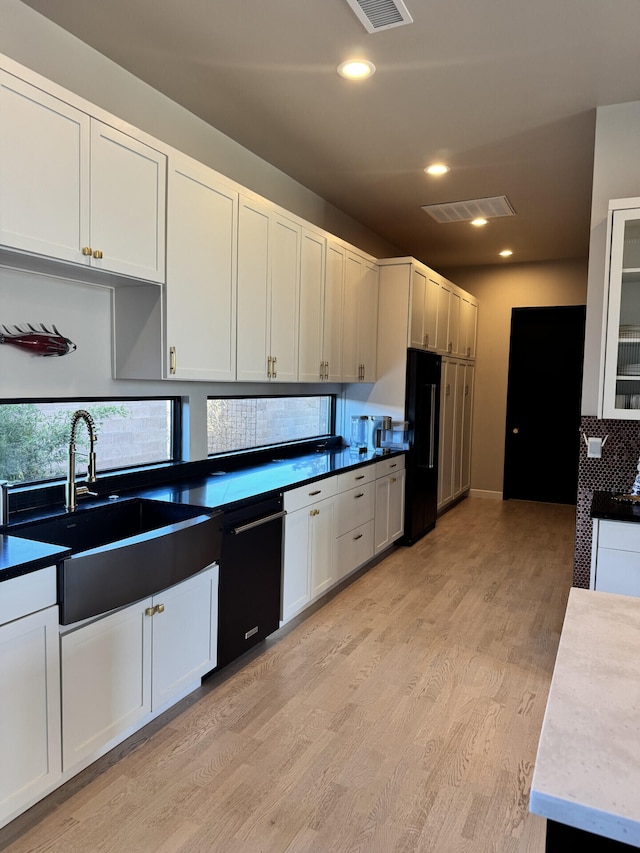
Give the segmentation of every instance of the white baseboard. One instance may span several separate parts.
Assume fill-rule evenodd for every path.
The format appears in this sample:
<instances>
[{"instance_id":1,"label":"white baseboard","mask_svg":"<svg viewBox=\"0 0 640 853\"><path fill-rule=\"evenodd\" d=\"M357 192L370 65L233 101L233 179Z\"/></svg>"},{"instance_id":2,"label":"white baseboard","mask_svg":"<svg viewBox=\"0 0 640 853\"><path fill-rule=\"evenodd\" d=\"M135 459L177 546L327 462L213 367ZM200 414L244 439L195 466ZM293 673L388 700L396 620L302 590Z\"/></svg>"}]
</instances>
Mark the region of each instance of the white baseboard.
<instances>
[{"instance_id":1,"label":"white baseboard","mask_svg":"<svg viewBox=\"0 0 640 853\"><path fill-rule=\"evenodd\" d=\"M471 488L469 494L473 497L485 498L499 500L503 500L503 493L500 491L496 491L477 489Z\"/></svg>"}]
</instances>

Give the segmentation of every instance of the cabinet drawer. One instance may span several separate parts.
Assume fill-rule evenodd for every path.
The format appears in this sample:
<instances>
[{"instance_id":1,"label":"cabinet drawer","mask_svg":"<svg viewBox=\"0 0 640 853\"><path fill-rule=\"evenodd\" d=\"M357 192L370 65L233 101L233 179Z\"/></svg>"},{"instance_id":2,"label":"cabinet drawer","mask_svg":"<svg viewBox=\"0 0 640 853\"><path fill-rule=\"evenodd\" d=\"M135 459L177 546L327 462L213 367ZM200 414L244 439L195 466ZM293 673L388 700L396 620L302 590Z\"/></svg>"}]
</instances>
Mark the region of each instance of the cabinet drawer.
<instances>
[{"instance_id":1,"label":"cabinet drawer","mask_svg":"<svg viewBox=\"0 0 640 853\"><path fill-rule=\"evenodd\" d=\"M635 553L628 551L603 548L598 548L595 581L595 590L605 592L635 596L640 596L640 553Z\"/></svg>"},{"instance_id":2,"label":"cabinet drawer","mask_svg":"<svg viewBox=\"0 0 640 853\"><path fill-rule=\"evenodd\" d=\"M403 454L402 456L398 456L381 460L375 464L376 471L376 479L399 470L403 470L405 467L405 458Z\"/></svg>"},{"instance_id":3,"label":"cabinet drawer","mask_svg":"<svg viewBox=\"0 0 640 853\"><path fill-rule=\"evenodd\" d=\"M337 541L338 549L338 577L342 578L372 558L374 551L374 524L373 520L340 536Z\"/></svg>"},{"instance_id":4,"label":"cabinet drawer","mask_svg":"<svg viewBox=\"0 0 640 853\"><path fill-rule=\"evenodd\" d=\"M3 582L0 586L0 624L6 623L56 604L57 599L56 572L55 565L37 571L16 577Z\"/></svg>"},{"instance_id":5,"label":"cabinet drawer","mask_svg":"<svg viewBox=\"0 0 640 853\"><path fill-rule=\"evenodd\" d=\"M373 481L342 493L338 495L338 506L336 524L336 536L340 536L372 519L375 513L375 484Z\"/></svg>"},{"instance_id":6,"label":"cabinet drawer","mask_svg":"<svg viewBox=\"0 0 640 853\"><path fill-rule=\"evenodd\" d=\"M375 465L368 465L345 472L341 474L337 475L337 492L340 493L368 483L375 479Z\"/></svg>"},{"instance_id":7,"label":"cabinet drawer","mask_svg":"<svg viewBox=\"0 0 640 853\"><path fill-rule=\"evenodd\" d=\"M633 522L619 522L613 521L599 520L598 548L607 548L626 551L640 552L640 524Z\"/></svg>"},{"instance_id":8,"label":"cabinet drawer","mask_svg":"<svg viewBox=\"0 0 640 853\"><path fill-rule=\"evenodd\" d=\"M292 512L299 509L336 494L337 482L337 476L327 478L316 481L305 486L290 490L284 493L284 507L287 512Z\"/></svg>"}]
</instances>

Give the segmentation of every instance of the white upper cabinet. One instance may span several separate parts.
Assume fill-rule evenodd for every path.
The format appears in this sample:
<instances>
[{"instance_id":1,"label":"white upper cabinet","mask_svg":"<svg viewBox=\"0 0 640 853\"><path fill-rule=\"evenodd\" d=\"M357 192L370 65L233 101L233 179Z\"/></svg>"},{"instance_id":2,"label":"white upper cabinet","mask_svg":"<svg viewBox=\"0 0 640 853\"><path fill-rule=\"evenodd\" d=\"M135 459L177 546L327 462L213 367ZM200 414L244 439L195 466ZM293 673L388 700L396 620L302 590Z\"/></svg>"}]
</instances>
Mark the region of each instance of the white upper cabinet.
<instances>
[{"instance_id":1,"label":"white upper cabinet","mask_svg":"<svg viewBox=\"0 0 640 853\"><path fill-rule=\"evenodd\" d=\"M603 378L600 397L600 414L603 418L640 419L640 198L610 201L609 205L608 258L605 284L603 334Z\"/></svg>"},{"instance_id":2,"label":"white upper cabinet","mask_svg":"<svg viewBox=\"0 0 640 853\"><path fill-rule=\"evenodd\" d=\"M6 247L152 282L164 282L166 158L163 154L10 74L0 70L0 241Z\"/></svg>"},{"instance_id":3,"label":"white upper cabinet","mask_svg":"<svg viewBox=\"0 0 640 853\"><path fill-rule=\"evenodd\" d=\"M166 347L165 352L165 375L172 378L195 380L236 380L236 277L238 193L223 183L215 172L191 159L179 156L170 160L168 188L167 257L167 280L165 298Z\"/></svg>"},{"instance_id":4,"label":"white upper cabinet","mask_svg":"<svg viewBox=\"0 0 640 853\"><path fill-rule=\"evenodd\" d=\"M426 270L419 269L414 266L412 270L410 315L409 320L409 335L408 346L431 351L435 351L437 347L437 328L438 306L440 284L435 275Z\"/></svg>"},{"instance_id":5,"label":"white upper cabinet","mask_svg":"<svg viewBox=\"0 0 640 853\"><path fill-rule=\"evenodd\" d=\"M123 133L92 118L91 125L91 189L90 244L92 266L122 275L161 283L165 280L166 163L166 156Z\"/></svg>"},{"instance_id":6,"label":"white upper cabinet","mask_svg":"<svg viewBox=\"0 0 640 853\"><path fill-rule=\"evenodd\" d=\"M326 266L324 300L323 344L321 361L324 362L324 380L338 383L342 378L342 343L345 269L346 251L344 247L332 240L328 240L326 251Z\"/></svg>"},{"instance_id":7,"label":"white upper cabinet","mask_svg":"<svg viewBox=\"0 0 640 853\"><path fill-rule=\"evenodd\" d=\"M462 357L475 359L476 351L477 310L477 304L468 297L463 295L460 304L460 341L459 350Z\"/></svg>"},{"instance_id":8,"label":"white upper cabinet","mask_svg":"<svg viewBox=\"0 0 640 853\"><path fill-rule=\"evenodd\" d=\"M277 214L273 214L271 220L270 246L271 262L271 296L269 314L270 328L271 380L291 382L298 379L299 286L300 272L301 226Z\"/></svg>"},{"instance_id":9,"label":"white upper cabinet","mask_svg":"<svg viewBox=\"0 0 640 853\"><path fill-rule=\"evenodd\" d=\"M343 358L342 377L344 382L375 382L376 376L378 283L378 266L348 250L346 257L343 324Z\"/></svg>"},{"instance_id":10,"label":"white upper cabinet","mask_svg":"<svg viewBox=\"0 0 640 853\"><path fill-rule=\"evenodd\" d=\"M274 212L269 206L240 196L239 207L238 246L237 347L237 381L296 381L298 377L298 340L301 227Z\"/></svg>"},{"instance_id":11,"label":"white upper cabinet","mask_svg":"<svg viewBox=\"0 0 640 853\"><path fill-rule=\"evenodd\" d=\"M299 348L299 379L303 382L311 382L325 380L325 367L323 355L323 341L325 285L326 237L303 228L301 248Z\"/></svg>"},{"instance_id":12,"label":"white upper cabinet","mask_svg":"<svg viewBox=\"0 0 640 853\"><path fill-rule=\"evenodd\" d=\"M83 262L82 247L89 244L89 181L90 119L88 115L7 73L0 70L0 242L7 247L77 263Z\"/></svg>"}]
</instances>

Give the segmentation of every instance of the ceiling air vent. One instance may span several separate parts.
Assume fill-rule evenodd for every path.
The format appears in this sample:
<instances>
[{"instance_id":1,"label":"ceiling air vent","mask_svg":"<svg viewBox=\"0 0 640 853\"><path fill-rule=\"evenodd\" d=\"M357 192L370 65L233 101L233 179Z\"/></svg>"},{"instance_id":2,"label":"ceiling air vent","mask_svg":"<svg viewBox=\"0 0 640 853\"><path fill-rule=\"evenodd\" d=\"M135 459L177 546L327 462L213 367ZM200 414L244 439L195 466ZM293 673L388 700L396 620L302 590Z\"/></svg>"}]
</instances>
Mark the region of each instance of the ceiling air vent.
<instances>
[{"instance_id":1,"label":"ceiling air vent","mask_svg":"<svg viewBox=\"0 0 640 853\"><path fill-rule=\"evenodd\" d=\"M345 0L370 34L372 33L414 22L402 0Z\"/></svg>"},{"instance_id":2,"label":"ceiling air vent","mask_svg":"<svg viewBox=\"0 0 640 853\"><path fill-rule=\"evenodd\" d=\"M468 221L478 218L488 219L515 215L514 209L506 196L475 199L439 204L423 205L422 209L439 223L444 223Z\"/></svg>"}]
</instances>

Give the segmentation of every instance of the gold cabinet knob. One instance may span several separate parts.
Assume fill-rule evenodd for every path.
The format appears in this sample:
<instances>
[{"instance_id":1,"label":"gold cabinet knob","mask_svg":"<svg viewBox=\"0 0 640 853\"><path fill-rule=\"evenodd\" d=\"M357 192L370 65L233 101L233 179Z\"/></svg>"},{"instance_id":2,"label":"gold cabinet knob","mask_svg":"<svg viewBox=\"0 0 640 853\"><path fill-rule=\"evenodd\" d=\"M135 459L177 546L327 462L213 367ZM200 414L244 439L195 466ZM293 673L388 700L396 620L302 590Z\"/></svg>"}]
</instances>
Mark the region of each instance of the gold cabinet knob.
<instances>
[{"instance_id":1,"label":"gold cabinet knob","mask_svg":"<svg viewBox=\"0 0 640 853\"><path fill-rule=\"evenodd\" d=\"M163 604L158 604L155 609L157 613L163 613L165 610L165 605Z\"/></svg>"},{"instance_id":2,"label":"gold cabinet knob","mask_svg":"<svg viewBox=\"0 0 640 853\"><path fill-rule=\"evenodd\" d=\"M85 256L90 256L94 253L91 247L83 247L82 250L82 254Z\"/></svg>"},{"instance_id":3,"label":"gold cabinet knob","mask_svg":"<svg viewBox=\"0 0 640 853\"><path fill-rule=\"evenodd\" d=\"M93 257L96 259L101 259L103 258L103 254L101 250L95 250L93 253Z\"/></svg>"},{"instance_id":4,"label":"gold cabinet knob","mask_svg":"<svg viewBox=\"0 0 640 853\"><path fill-rule=\"evenodd\" d=\"M149 616L153 616L155 612L155 608L153 607L147 607L145 610L145 615L151 617Z\"/></svg>"}]
</instances>

